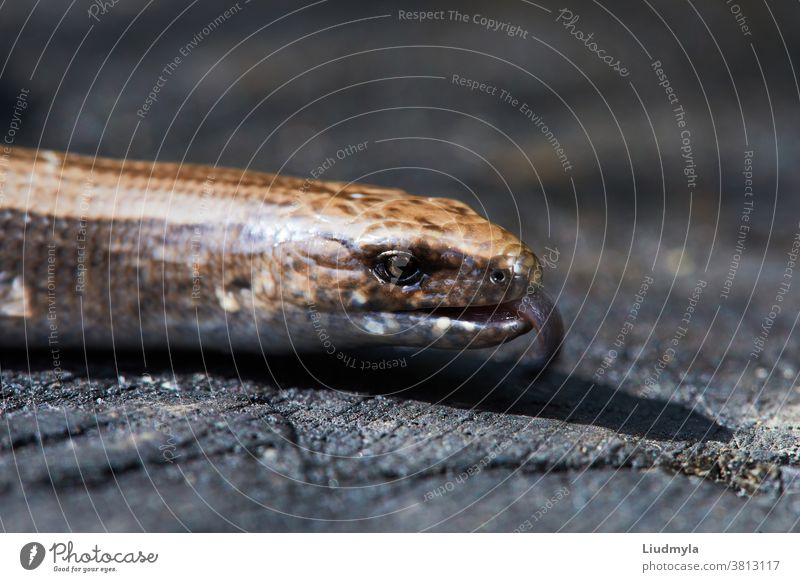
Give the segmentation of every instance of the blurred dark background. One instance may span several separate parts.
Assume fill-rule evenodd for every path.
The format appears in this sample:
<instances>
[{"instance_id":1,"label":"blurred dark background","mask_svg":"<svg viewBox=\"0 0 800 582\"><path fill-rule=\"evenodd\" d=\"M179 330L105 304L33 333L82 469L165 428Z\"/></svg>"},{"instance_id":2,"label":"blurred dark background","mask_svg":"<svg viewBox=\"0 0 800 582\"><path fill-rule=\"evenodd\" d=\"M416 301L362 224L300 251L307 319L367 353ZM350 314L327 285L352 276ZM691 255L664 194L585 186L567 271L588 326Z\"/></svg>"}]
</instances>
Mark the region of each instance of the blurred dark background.
<instances>
[{"instance_id":1,"label":"blurred dark background","mask_svg":"<svg viewBox=\"0 0 800 582\"><path fill-rule=\"evenodd\" d=\"M574 3L567 8L580 19L567 29L561 6L517 2L487 3L297 2L55 2L7 2L0 25L3 61L0 89L6 113L23 87L31 92L17 144L108 155L233 165L304 176L339 147L368 140L368 151L342 161L325 174L325 179L359 179L470 201L506 227L520 229L535 248L556 242L578 260L596 262L602 273L616 277L621 273L605 263L614 252L644 251L655 265L676 266L675 253L691 247L700 268L727 270L741 210L743 151L753 150L757 196L747 253L756 258L765 251L768 237L796 231L796 182L798 86L791 56L797 54L796 40L783 30L795 15L791 3L662 2ZM679 127L652 65L659 60L685 112L698 179L693 190L686 188ZM616 73L569 32L593 33L598 46L629 70L627 78ZM562 147L572 170L565 172L546 135L520 111L523 103L540 116ZM476 14L521 28L525 38L488 30L472 20ZM444 10L444 20L412 21L399 15L417 10ZM453 74L497 88L493 96L452 83ZM159 84L157 100L140 116L150 93ZM517 107L501 99L503 89L519 101ZM468 16L467 23L449 17L456 10ZM735 286L748 296L753 280ZM167 75L163 70L178 57L182 61Z\"/></svg>"},{"instance_id":2,"label":"blurred dark background","mask_svg":"<svg viewBox=\"0 0 800 582\"><path fill-rule=\"evenodd\" d=\"M366 151L336 162L323 179L359 180L464 200L523 237L534 249L558 251L545 277L570 327L560 363L531 384L532 371L507 365L485 384L533 399L524 405L502 393L466 434L448 424L454 415L481 410L480 387L445 407L431 396L429 424L435 437L422 452L405 454L404 441L386 437L414 425L403 411L426 395L414 392L382 412L370 411L378 400L330 392L308 380L236 382L223 365L213 378L234 405L273 389L298 424L274 463L291 465L292 483L277 485L256 468L250 486L269 492L285 512L323 518L323 524L225 506L228 485L203 481L211 469L193 468L206 488L191 503L177 487L172 504L192 529L348 529L334 520L389 514L396 516L356 523L350 529L479 528L514 529L552 493L563 478L576 492L535 529L776 529L796 529L798 509L792 493L798 464L797 318L800 281L793 283L761 354L750 353L785 277L800 216L798 149L800 94L796 70L800 48L794 30L800 7L792 2L543 2L231 2L50 0L0 3L0 135L12 122L20 91L29 91L14 144L101 155L227 165L305 176L340 148L367 141ZM172 365L148 373L156 382L130 380L140 369L126 373L131 388L99 406L81 396L86 367L76 358L74 391L62 401L47 389L47 364L29 374L23 356L5 357L3 382L36 388L53 409L104 415L144 399L158 417L172 403L205 398L158 388L173 379ZM480 476L490 492L513 477L495 500L472 506L467 486L433 509L403 514L446 476L480 460L503 435L523 436ZM108 495L108 513L96 520L74 511L76 528L180 529L138 481L132 485L135 520L114 512L113 492L120 486L99 478L96 486ZM685 337L656 377L656 365L671 343L698 280L707 283ZM393 506L379 487L321 503L304 482L321 486L381 483L399 500ZM613 347L645 276L655 280L624 347ZM382 462L339 466L326 455L369 451L374 436L386 449ZM3 401L6 417L25 425L29 394L21 388ZM32 528L19 498L8 497L5 528ZM240 470L238 452L224 447L210 461L217 471ZM320 438L319 426L333 421L319 411L340 407L352 417ZM223 406L214 417L187 411L189 425L230 421ZM592 42L627 70L623 76L591 52ZM753 196L745 196L745 152L752 152ZM420 22L400 14L442 10L443 19ZM153 419L146 416L107 430L135 432ZM454 74L498 89L473 90L453 82ZM511 363L522 348L512 344L491 359ZM68 490L69 507L82 507L84 491ZM191 390L201 390L190 366L182 371ZM614 348L616 355L601 379L596 372ZM201 515L207 502L227 517ZM87 448L103 428L87 427ZM275 431L267 417L259 417L258 430ZM374 414L396 422L378 430ZM169 497L169 465L159 490ZM645 504L622 503L633 490ZM115 369L107 373L107 386L119 386ZM526 116L525 103L550 132ZM487 30L481 16L505 25ZM772 492L746 501L735 494ZM331 381L346 392L351 377ZM678 102L670 102L661 68ZM182 417L173 432L187 431Z\"/></svg>"}]
</instances>

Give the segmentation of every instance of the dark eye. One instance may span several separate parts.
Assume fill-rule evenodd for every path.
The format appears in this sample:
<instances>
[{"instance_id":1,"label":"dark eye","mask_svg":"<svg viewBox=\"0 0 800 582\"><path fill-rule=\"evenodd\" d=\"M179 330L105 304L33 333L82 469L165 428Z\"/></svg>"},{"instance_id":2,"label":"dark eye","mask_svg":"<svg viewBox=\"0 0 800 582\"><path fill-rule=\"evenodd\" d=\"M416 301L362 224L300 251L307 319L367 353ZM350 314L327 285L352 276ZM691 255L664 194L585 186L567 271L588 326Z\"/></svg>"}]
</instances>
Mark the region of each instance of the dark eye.
<instances>
[{"instance_id":1,"label":"dark eye","mask_svg":"<svg viewBox=\"0 0 800 582\"><path fill-rule=\"evenodd\" d=\"M374 271L378 278L385 282L403 286L407 286L412 285L420 281L423 275L414 256L407 252L403 251L387 251L378 256Z\"/></svg>"}]
</instances>

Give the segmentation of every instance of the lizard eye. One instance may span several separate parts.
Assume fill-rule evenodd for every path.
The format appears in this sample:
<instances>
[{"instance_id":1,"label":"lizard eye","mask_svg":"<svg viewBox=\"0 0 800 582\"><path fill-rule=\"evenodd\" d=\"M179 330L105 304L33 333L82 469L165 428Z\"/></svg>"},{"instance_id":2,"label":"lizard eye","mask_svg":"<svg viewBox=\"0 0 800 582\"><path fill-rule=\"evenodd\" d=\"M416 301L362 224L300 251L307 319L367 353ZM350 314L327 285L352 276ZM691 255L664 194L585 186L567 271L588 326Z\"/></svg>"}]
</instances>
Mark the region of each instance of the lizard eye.
<instances>
[{"instance_id":1,"label":"lizard eye","mask_svg":"<svg viewBox=\"0 0 800 582\"><path fill-rule=\"evenodd\" d=\"M420 281L424 273L420 269L417 261L414 256L407 252L403 251L386 251L378 256L374 269L376 276L382 281L402 286L408 286L413 285Z\"/></svg>"}]
</instances>

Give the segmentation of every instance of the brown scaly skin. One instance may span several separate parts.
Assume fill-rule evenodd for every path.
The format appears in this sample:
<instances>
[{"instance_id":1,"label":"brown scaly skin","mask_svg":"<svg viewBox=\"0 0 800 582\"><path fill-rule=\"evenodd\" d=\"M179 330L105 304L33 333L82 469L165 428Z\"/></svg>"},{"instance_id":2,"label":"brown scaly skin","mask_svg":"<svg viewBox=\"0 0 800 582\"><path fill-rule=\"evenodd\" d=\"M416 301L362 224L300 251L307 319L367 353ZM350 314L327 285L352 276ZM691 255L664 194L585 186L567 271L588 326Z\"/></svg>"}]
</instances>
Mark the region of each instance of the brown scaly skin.
<instances>
[{"instance_id":1,"label":"brown scaly skin","mask_svg":"<svg viewBox=\"0 0 800 582\"><path fill-rule=\"evenodd\" d=\"M427 346L456 348L492 346L536 328L540 331L542 356L550 355L561 340L560 318L541 290L539 262L531 250L506 230L485 220L465 204L449 199L414 196L399 190L359 184L323 182L224 168L95 158L57 152L16 148L0 157L0 346L136 348L143 346L277 351L328 348L323 333L337 349L362 345ZM420 281L407 285L388 284L377 275L378 254L399 250L412 253L423 274ZM505 305L490 320L491 306L474 313L465 307ZM499 272L502 282L491 280Z\"/></svg>"}]
</instances>

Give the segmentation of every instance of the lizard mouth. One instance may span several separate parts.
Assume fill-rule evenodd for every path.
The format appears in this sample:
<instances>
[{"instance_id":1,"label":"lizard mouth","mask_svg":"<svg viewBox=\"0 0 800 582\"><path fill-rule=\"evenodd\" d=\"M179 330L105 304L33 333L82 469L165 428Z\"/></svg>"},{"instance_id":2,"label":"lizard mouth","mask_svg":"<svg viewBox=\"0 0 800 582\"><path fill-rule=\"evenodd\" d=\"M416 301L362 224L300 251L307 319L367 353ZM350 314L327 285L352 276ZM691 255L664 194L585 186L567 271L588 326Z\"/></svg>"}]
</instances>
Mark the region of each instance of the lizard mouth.
<instances>
[{"instance_id":1,"label":"lizard mouth","mask_svg":"<svg viewBox=\"0 0 800 582\"><path fill-rule=\"evenodd\" d=\"M487 305L456 307L441 307L404 312L420 325L433 329L437 336L434 347L461 349L465 347L477 348L496 345L533 331L537 334L536 345L537 358L546 361L552 358L558 350L562 342L564 331L562 319L552 299L543 289L539 289L520 298L493 305Z\"/></svg>"},{"instance_id":2,"label":"lizard mouth","mask_svg":"<svg viewBox=\"0 0 800 582\"><path fill-rule=\"evenodd\" d=\"M538 285L533 291L518 298L496 304L436 307L394 311L369 311L348 314L348 320L357 327L358 343L379 346L435 348L460 350L493 347L532 332L536 334L527 352L531 362L544 366L555 357L562 343L565 328L554 300Z\"/></svg>"},{"instance_id":3,"label":"lizard mouth","mask_svg":"<svg viewBox=\"0 0 800 582\"><path fill-rule=\"evenodd\" d=\"M533 326L533 322L523 317L524 306L522 298L497 304L461 307L442 307L416 310L423 313L427 313L432 317L448 317L455 320L488 326L493 325L502 325L509 321L516 321L522 319Z\"/></svg>"}]
</instances>

